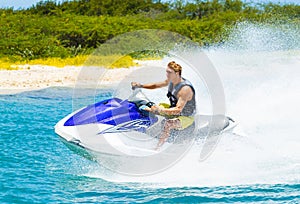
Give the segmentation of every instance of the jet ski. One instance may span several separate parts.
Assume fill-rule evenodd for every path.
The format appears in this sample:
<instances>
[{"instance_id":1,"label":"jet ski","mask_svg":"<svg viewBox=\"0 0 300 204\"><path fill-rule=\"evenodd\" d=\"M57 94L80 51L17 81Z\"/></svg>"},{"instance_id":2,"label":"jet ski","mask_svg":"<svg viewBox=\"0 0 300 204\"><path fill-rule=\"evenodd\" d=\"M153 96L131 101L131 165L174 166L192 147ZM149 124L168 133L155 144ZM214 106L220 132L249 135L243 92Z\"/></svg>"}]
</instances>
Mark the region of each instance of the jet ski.
<instances>
[{"instance_id":1,"label":"jet ski","mask_svg":"<svg viewBox=\"0 0 300 204\"><path fill-rule=\"evenodd\" d=\"M70 114L58 122L55 126L55 131L69 148L79 154L91 160L103 162L103 158L111 158L106 162L110 162L112 157L124 156L129 157L142 157L152 155L157 153L155 149L158 142L166 117L157 115L138 109L142 104L151 107L154 103L150 101L140 89L134 89L132 95L127 99L113 98L107 99L85 107ZM177 144L179 145L196 137L207 137L208 134L212 135L216 135L231 131L237 125L235 121L228 117L220 115L211 116L207 115L195 115L195 122L190 126L183 130L172 130L168 139L159 151L163 151L172 145Z\"/></svg>"}]
</instances>

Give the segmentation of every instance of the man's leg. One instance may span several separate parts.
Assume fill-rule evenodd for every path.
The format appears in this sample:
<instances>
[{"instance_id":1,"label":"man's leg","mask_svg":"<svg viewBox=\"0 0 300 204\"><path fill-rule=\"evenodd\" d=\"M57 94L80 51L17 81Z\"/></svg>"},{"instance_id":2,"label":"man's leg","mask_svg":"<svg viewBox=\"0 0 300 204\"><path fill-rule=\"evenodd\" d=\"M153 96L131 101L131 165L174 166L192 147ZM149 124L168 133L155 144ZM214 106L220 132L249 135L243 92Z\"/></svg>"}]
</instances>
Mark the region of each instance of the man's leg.
<instances>
[{"instance_id":1,"label":"man's leg","mask_svg":"<svg viewBox=\"0 0 300 204\"><path fill-rule=\"evenodd\" d=\"M177 129L181 128L181 123L179 119L177 118L173 118L175 119L167 119L164 125L164 129L163 130L160 138L156 148L157 149L164 144L164 143L168 138L170 135L171 130L173 129Z\"/></svg>"}]
</instances>

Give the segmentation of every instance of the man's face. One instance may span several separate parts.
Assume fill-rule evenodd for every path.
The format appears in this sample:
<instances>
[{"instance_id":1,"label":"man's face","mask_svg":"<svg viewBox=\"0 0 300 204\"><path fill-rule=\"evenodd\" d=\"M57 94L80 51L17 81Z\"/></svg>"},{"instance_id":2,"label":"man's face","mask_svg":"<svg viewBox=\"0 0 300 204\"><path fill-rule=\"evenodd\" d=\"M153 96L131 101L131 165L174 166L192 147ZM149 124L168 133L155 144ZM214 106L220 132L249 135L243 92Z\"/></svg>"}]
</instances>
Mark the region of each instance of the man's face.
<instances>
[{"instance_id":1,"label":"man's face","mask_svg":"<svg viewBox=\"0 0 300 204\"><path fill-rule=\"evenodd\" d=\"M168 67L166 69L166 76L169 81L172 81L175 77L176 79L176 72L172 69Z\"/></svg>"}]
</instances>

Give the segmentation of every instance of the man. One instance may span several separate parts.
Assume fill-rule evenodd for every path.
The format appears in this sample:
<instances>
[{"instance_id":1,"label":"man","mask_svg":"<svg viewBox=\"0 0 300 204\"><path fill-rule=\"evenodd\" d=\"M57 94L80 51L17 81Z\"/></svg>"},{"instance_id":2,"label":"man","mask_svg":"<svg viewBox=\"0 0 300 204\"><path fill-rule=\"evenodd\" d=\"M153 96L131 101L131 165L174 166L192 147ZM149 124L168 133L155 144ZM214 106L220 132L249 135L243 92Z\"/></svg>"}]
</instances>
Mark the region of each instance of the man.
<instances>
[{"instance_id":1,"label":"man","mask_svg":"<svg viewBox=\"0 0 300 204\"><path fill-rule=\"evenodd\" d=\"M176 129L181 130L186 128L193 124L194 120L193 116L195 112L196 108L195 95L195 91L192 85L189 81L185 79L181 76L182 68L180 65L173 61L168 64L166 71L166 75L167 79L165 81L153 83L146 84L142 84L135 82L131 83L133 89L135 88L139 88L154 89L163 87L168 86L168 93L167 95L170 101L169 107L164 106L153 106L150 108L146 106L139 107L140 109L165 116L167 119L164 125L163 131L156 148L157 149L164 144L164 143L168 138L172 129Z\"/></svg>"}]
</instances>

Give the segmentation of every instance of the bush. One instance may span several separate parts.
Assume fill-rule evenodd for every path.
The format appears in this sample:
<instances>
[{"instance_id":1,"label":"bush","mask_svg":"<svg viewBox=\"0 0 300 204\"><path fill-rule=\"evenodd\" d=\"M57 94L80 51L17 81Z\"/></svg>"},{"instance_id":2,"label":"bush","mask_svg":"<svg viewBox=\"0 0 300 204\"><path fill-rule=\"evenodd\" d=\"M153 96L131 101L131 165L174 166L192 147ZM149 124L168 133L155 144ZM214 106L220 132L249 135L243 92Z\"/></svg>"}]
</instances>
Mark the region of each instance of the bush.
<instances>
[{"instance_id":1,"label":"bush","mask_svg":"<svg viewBox=\"0 0 300 204\"><path fill-rule=\"evenodd\" d=\"M292 20L295 24L299 23L300 13L300 6L294 5L288 5L266 4L262 6L252 7L248 4L244 4L241 0L230 0L220 1L218 0L206 1L195 0L194 3L185 3L179 0L172 4L148 0L118 0L117 6L111 4L111 0L98 1L96 0L79 0L75 1L68 1L58 4L53 1L44 1L40 2L31 8L27 10L0 9L1 20L0 33L0 57L7 57L13 60L31 60L43 58L65 58L91 54L99 46L120 35L128 32L146 29L159 29L172 31L187 37L203 46L217 44L226 40L226 34L224 30L229 28L237 22L245 20L250 21L267 21L271 19ZM128 38L124 45L134 48L140 46L141 49L147 50L147 41L138 45L133 38ZM137 57L153 55L157 51L147 51L139 53L130 54L131 57ZM115 47L115 49L105 54L119 54L123 55L121 47ZM160 36L146 36L154 41Z\"/></svg>"}]
</instances>

